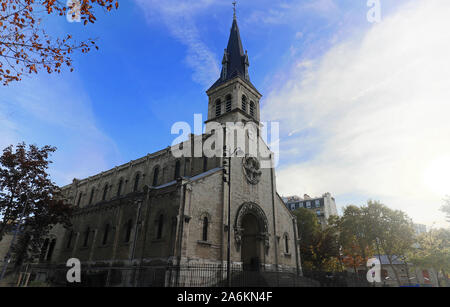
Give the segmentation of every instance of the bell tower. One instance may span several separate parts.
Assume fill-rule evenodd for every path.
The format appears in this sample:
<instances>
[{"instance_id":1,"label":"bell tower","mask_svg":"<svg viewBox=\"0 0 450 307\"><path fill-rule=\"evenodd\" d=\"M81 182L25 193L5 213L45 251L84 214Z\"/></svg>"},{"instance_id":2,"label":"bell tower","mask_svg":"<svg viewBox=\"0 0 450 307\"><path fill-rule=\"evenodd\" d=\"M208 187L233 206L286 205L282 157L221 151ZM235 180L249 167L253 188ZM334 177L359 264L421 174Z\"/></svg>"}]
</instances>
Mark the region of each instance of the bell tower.
<instances>
[{"instance_id":1,"label":"bell tower","mask_svg":"<svg viewBox=\"0 0 450 307\"><path fill-rule=\"evenodd\" d=\"M208 119L206 123L213 121L221 123L232 122L245 122L252 121L259 125L260 117L260 100L262 96L253 85L250 80L248 68L249 68L249 60L247 51L244 52L238 27L236 15L234 14L230 35L227 47L224 51L222 62L222 70L219 78L206 92L209 98L208 107Z\"/></svg>"}]
</instances>

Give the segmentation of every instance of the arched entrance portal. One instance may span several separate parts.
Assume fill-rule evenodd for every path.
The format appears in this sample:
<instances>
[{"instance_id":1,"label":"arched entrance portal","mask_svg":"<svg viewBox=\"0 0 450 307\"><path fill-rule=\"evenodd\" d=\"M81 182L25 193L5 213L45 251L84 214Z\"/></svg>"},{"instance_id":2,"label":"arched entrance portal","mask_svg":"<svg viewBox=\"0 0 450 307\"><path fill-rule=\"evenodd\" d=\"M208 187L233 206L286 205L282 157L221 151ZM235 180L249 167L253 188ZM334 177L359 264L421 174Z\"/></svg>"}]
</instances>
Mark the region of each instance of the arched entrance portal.
<instances>
[{"instance_id":1,"label":"arched entrance portal","mask_svg":"<svg viewBox=\"0 0 450 307\"><path fill-rule=\"evenodd\" d=\"M259 236L260 231L257 219L253 214L246 214L242 220L242 238L241 257L243 265L244 270L249 270L254 271L258 270L261 262L260 256L260 247L261 243L258 236Z\"/></svg>"},{"instance_id":2,"label":"arched entrance portal","mask_svg":"<svg viewBox=\"0 0 450 307\"><path fill-rule=\"evenodd\" d=\"M240 249L242 262L244 270L250 270L254 271L260 269L261 265L265 263L265 256L269 248L269 243L268 224L266 216L263 210L256 203L244 203L238 210L235 221L235 237L237 248Z\"/></svg>"}]
</instances>

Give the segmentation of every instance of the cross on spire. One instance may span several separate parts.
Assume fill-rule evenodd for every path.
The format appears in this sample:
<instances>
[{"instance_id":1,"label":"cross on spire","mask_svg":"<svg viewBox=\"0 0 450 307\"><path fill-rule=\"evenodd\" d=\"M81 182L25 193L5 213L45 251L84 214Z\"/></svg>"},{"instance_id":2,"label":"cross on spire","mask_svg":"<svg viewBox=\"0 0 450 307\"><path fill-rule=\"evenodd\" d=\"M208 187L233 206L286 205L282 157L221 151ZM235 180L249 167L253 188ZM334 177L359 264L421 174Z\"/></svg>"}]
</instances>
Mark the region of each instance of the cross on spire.
<instances>
[{"instance_id":1,"label":"cross on spire","mask_svg":"<svg viewBox=\"0 0 450 307\"><path fill-rule=\"evenodd\" d=\"M233 17L236 18L236 4L237 4L236 0L235 0L232 2L233 8Z\"/></svg>"}]
</instances>

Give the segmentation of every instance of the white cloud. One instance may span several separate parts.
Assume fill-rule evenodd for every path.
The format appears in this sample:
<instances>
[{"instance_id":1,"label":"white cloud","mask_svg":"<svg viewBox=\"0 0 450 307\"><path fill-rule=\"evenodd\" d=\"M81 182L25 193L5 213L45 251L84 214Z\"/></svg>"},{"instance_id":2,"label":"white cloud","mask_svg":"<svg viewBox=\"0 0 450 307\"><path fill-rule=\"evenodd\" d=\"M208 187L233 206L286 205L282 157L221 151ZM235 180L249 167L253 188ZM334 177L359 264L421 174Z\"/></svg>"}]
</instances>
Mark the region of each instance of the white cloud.
<instances>
[{"instance_id":1,"label":"white cloud","mask_svg":"<svg viewBox=\"0 0 450 307\"><path fill-rule=\"evenodd\" d=\"M319 194L329 191L336 195L339 203L339 195L356 194L363 197L379 199L388 205L405 211L418 222L443 221L443 214L438 211L445 193L450 194L450 173L435 165L450 165L450 31L450 2L446 0L416 0L403 6L389 16L384 15L381 23L373 26L364 33L355 33L352 37L330 49L325 55L317 59L297 59L284 83L279 85L267 96L263 110L264 120L277 120L281 122L280 128L286 137L281 142L282 152L281 161L294 155L309 155L306 160L281 167L278 173L278 188L282 194Z\"/></svg>"},{"instance_id":2,"label":"white cloud","mask_svg":"<svg viewBox=\"0 0 450 307\"><path fill-rule=\"evenodd\" d=\"M211 0L190 1L182 0L167 0L163 1L157 0L135 0L144 11L146 15L148 22L161 21L166 25L171 34L175 38L187 47L186 64L193 69L193 80L205 87L208 87L219 77L220 71L218 64L220 58L213 52L212 52L201 38L195 20L194 16L201 13L204 13L206 9L217 3L217 1Z\"/></svg>"}]
</instances>

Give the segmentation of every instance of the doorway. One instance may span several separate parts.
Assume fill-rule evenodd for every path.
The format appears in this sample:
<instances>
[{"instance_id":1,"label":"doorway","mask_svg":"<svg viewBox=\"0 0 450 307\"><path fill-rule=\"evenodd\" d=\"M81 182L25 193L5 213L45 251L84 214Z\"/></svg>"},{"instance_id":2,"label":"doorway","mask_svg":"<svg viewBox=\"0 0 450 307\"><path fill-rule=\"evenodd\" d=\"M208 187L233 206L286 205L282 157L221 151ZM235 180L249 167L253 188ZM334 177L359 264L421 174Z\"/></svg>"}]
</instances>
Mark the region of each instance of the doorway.
<instances>
[{"instance_id":1,"label":"doorway","mask_svg":"<svg viewBox=\"0 0 450 307\"><path fill-rule=\"evenodd\" d=\"M242 229L243 227L242 239L241 256L243 265L243 269L247 271L258 271L260 267L261 261L260 255L261 249L261 240L259 239L259 235L261 232L257 218L257 217L252 214L248 213L242 219Z\"/></svg>"}]
</instances>

